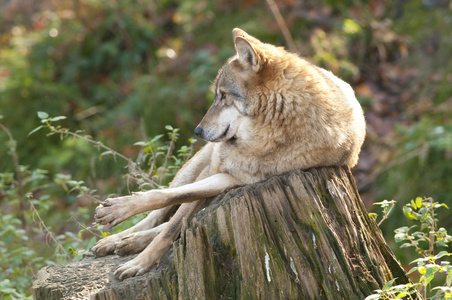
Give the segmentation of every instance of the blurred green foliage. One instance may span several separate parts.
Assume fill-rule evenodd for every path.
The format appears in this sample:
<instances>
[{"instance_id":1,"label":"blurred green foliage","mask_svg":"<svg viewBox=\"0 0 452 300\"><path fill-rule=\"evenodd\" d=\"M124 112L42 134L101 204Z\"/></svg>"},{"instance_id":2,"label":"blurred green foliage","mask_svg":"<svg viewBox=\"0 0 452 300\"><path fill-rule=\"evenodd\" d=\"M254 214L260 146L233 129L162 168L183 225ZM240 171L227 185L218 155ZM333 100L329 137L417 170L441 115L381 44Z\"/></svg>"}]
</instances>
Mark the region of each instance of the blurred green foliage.
<instances>
[{"instance_id":1,"label":"blurred green foliage","mask_svg":"<svg viewBox=\"0 0 452 300\"><path fill-rule=\"evenodd\" d=\"M452 242L452 237L444 227L440 227L438 209L443 208L449 209L446 204L434 201L432 197L426 198L418 197L403 206L403 214L409 220L415 221L416 224L409 227L405 226L396 229L394 238L397 243L403 243L399 248L408 248L413 247L420 257L409 263L418 265L408 270L407 275L411 275L411 282L405 284L393 285L397 278L394 278L386 283L381 289L375 290L373 295L369 295L365 300L380 299L428 299L449 300L452 296L452 266L450 263L450 257L452 253L448 252L448 243ZM389 213L388 205L392 205L395 201L388 201L386 200L380 203L375 203L383 208L383 215L382 220L386 220ZM417 277L412 275L417 273Z\"/></svg>"},{"instance_id":2,"label":"blurred green foliage","mask_svg":"<svg viewBox=\"0 0 452 300\"><path fill-rule=\"evenodd\" d=\"M9 154L14 163L14 172L0 172L0 194L2 198L2 208L9 211L0 218L0 233L3 239L0 243L0 267L2 271L0 277L0 297L7 299L17 299L30 298L26 289L32 282L31 274L43 266L81 259L86 251L94 245L97 240L110 234L101 230L99 225L89 226L91 215L91 205L99 202L97 190L88 187L83 180L74 180L71 174L57 173L52 178L47 170L30 168L21 164L16 149L17 144L8 128L0 122L0 128L8 138ZM83 135L81 131L73 132L57 123L67 118L63 116L52 117L40 110L37 114L41 121L41 125L32 130L29 135L45 130L50 131L47 136L58 135L63 139L74 138L91 144L102 152L98 157L112 156L115 162L119 159L126 161L128 169L126 176L127 187L134 190L167 186L178 170L193 154L195 139L189 139L189 145L176 149L176 143L179 137L179 129L166 125L167 142L160 141L164 135L158 135L147 141L141 141L134 144L142 147L135 160L129 158L87 135ZM142 220L147 214L138 214L115 227L113 233L119 232ZM43 246L43 241L50 242L52 251Z\"/></svg>"},{"instance_id":3,"label":"blurred green foliage","mask_svg":"<svg viewBox=\"0 0 452 300\"><path fill-rule=\"evenodd\" d=\"M34 239L39 232L24 231L31 221L21 210L28 209L28 203L19 205L18 191L5 195L18 175L14 163L8 153L16 152L20 161L22 178L29 178L34 200L42 200L37 208L45 222L58 237L74 233L81 229L67 221L71 215L80 215L82 224L89 224L95 201L80 201L76 194L66 192L60 183L83 180L89 190L96 190L100 199L111 193L124 194L131 188L123 176L127 162L110 155L102 156L99 150L78 138L61 138L57 135L46 136L44 129L28 135L40 122L36 112L45 111L51 116L67 116L59 123L65 128L79 130L129 158L134 158L169 124L181 130L175 149L182 149L182 143L192 136L192 131L213 99L210 85L224 61L234 52L230 31L237 26L266 42L278 45L287 45L273 14L265 3L253 0L121 1L78 0L60 1L38 1L8 1L0 3L0 107L1 123L12 132L13 140L0 131L0 171L4 185L0 194L0 207L6 214L2 215L2 230L7 227L17 235L5 249L21 245L23 238ZM449 32L452 25L450 1L392 1L379 0L363 1L311 0L305 1L277 0L278 5L300 55L331 71L352 84L365 111L368 124L367 138L358 166L353 170L363 199L370 209L372 201L396 198L401 204L419 195L430 195L452 207L452 130L450 119L452 108L452 37ZM47 247L41 239L33 245L35 254L24 251L24 257L46 256ZM4 281L0 276L1 289L19 292L23 291L24 284ZM391 218L382 225L386 236L390 237L400 218ZM23 268L24 272L35 270L45 263L37 261ZM452 220L446 218L442 223L446 227L452 226ZM83 236L85 247L92 236ZM165 147L161 141L154 141L157 147ZM403 258L405 254L397 250L397 255ZM67 246L77 250L77 245Z\"/></svg>"}]
</instances>

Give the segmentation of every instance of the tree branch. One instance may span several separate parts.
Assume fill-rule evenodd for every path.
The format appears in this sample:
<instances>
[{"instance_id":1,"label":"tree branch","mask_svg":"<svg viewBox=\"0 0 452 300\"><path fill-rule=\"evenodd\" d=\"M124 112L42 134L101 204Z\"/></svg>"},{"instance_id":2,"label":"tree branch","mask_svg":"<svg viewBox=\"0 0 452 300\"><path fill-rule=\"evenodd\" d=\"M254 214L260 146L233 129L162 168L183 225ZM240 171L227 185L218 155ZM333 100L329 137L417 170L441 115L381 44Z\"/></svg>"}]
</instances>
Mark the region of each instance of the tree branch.
<instances>
[{"instance_id":1,"label":"tree branch","mask_svg":"<svg viewBox=\"0 0 452 300\"><path fill-rule=\"evenodd\" d=\"M290 52L292 52L297 53L298 51L297 47L286 24L284 18L283 18L279 9L274 0L266 0L268 5L272 12L283 35L285 39Z\"/></svg>"}]
</instances>

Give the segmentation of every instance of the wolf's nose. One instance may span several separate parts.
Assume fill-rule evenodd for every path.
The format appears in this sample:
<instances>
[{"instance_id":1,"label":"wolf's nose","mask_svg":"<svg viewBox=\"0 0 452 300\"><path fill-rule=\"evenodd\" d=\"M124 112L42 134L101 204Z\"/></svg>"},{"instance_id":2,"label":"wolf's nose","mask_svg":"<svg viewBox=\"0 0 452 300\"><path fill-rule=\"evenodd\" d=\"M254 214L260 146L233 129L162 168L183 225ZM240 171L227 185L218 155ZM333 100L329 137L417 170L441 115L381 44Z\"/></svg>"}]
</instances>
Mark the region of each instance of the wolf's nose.
<instances>
[{"instance_id":1,"label":"wolf's nose","mask_svg":"<svg viewBox=\"0 0 452 300\"><path fill-rule=\"evenodd\" d=\"M194 131L197 136L202 137L203 130L202 128L198 126L199 127L196 127Z\"/></svg>"}]
</instances>

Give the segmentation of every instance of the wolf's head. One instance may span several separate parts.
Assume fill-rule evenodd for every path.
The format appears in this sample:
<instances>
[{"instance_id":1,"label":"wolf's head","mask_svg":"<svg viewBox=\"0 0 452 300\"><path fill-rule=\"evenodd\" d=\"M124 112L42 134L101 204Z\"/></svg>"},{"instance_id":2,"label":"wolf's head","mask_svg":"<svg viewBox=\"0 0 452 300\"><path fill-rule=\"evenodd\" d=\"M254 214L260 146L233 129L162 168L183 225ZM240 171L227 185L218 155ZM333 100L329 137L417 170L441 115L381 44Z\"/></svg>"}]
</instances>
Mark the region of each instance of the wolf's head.
<instances>
[{"instance_id":1,"label":"wolf's head","mask_svg":"<svg viewBox=\"0 0 452 300\"><path fill-rule=\"evenodd\" d=\"M310 88L306 89L307 83L305 79L313 77L306 74L310 69L303 66L308 63L295 54L287 52L283 48L264 43L242 31L237 28L232 31L236 54L228 60L219 72L215 81L215 100L201 122L195 130L196 134L207 141L220 142L238 139L249 139L256 136L256 122L259 128L268 125L275 129L285 121L297 116L303 105L309 105L309 100L300 105L294 105L304 94L309 98L309 93L316 93L315 89Z\"/></svg>"},{"instance_id":2,"label":"wolf's head","mask_svg":"<svg viewBox=\"0 0 452 300\"><path fill-rule=\"evenodd\" d=\"M212 105L198 126L195 130L196 134L207 141L218 142L232 140L239 138L243 138L247 131L242 127L251 126L251 121L249 116L247 99L252 91L255 84L250 84L253 74L257 74L262 69L262 60L256 48L265 45L255 38L250 36L242 30L236 28L233 31L233 37L236 51L236 55L230 58L219 72L215 81L215 99Z\"/></svg>"}]
</instances>

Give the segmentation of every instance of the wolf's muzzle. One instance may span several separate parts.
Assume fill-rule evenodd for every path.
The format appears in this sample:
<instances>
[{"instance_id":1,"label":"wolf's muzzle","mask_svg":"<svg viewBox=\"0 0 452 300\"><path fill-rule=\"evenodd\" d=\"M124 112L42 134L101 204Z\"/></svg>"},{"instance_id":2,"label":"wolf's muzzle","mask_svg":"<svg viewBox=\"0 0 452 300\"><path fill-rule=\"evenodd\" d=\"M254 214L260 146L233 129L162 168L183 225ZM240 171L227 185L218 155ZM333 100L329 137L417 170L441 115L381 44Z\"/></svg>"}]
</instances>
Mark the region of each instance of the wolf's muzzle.
<instances>
[{"instance_id":1,"label":"wolf's muzzle","mask_svg":"<svg viewBox=\"0 0 452 300\"><path fill-rule=\"evenodd\" d=\"M194 133L198 136L202 138L203 136L203 129L201 127L197 126L194 131Z\"/></svg>"}]
</instances>

